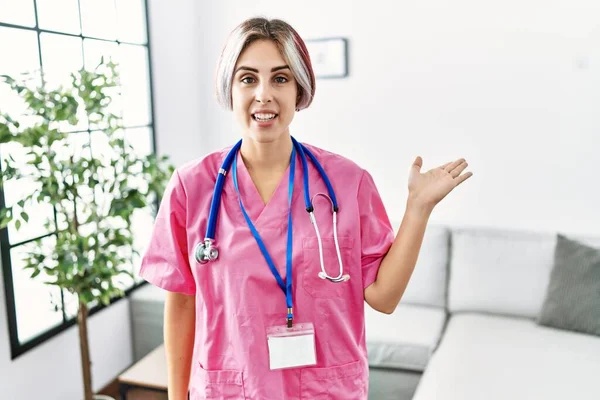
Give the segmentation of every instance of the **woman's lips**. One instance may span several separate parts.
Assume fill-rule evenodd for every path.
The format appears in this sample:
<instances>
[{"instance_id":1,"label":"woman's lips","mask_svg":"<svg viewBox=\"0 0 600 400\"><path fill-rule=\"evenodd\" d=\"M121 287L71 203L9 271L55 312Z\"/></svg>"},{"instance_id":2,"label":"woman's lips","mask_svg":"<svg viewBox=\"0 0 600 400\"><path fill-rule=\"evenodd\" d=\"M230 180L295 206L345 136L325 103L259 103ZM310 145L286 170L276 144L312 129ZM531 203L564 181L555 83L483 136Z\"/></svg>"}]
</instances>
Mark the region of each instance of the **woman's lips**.
<instances>
[{"instance_id":1,"label":"woman's lips","mask_svg":"<svg viewBox=\"0 0 600 400\"><path fill-rule=\"evenodd\" d=\"M252 114L252 118L255 124L262 128L269 127L273 125L277 119L278 118L278 114L270 113L257 113ZM260 119L256 117L256 114L258 114L262 116L266 114L274 114L273 118L267 119Z\"/></svg>"}]
</instances>

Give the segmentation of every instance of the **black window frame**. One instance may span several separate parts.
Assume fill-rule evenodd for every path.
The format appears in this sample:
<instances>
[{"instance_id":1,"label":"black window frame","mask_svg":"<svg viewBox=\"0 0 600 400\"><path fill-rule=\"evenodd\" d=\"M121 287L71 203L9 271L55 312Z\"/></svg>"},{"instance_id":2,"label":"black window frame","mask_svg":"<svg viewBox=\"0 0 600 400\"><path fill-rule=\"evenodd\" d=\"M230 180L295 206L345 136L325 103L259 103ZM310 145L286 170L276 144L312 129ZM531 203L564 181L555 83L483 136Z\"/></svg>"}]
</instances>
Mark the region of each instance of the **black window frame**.
<instances>
[{"instance_id":1,"label":"black window frame","mask_svg":"<svg viewBox=\"0 0 600 400\"><path fill-rule=\"evenodd\" d=\"M50 233L16 243L10 243L8 227L0 230L0 245L2 268L4 283L7 319L9 332L11 355L11 361L15 359L77 324L77 316L67 317L64 305L64 292L61 288L60 295L62 306L62 323L45 331L25 342L20 344L18 337L16 307L14 288L12 276L12 269L11 250L37 240L53 236L55 232ZM37 7L37 0L31 0L33 4L33 11L35 15L35 26L31 27L1 22L0 27L18 29L36 32L40 67L43 72L43 64L40 35L46 33L81 38L82 56L85 60L84 39L90 39L113 43L145 47L147 52L148 68L148 85L150 122L145 125L124 126L124 129L149 128L151 132L151 150L155 155L157 151L155 108L153 88L152 54L151 49L150 24L148 0L142 0L145 8L145 20L146 40L145 44L128 42L117 39L107 39L84 35L82 30L77 34L45 29L40 28ZM99 304L89 309L89 317L128 297L134 291L148 283L144 281L138 282L134 281L133 285L124 291L126 296L112 299L108 305ZM69 131L69 134L86 134L91 135L92 131L88 125L88 129L79 131ZM5 208L5 201L4 190L0 188L0 208ZM80 26L81 27L81 0L77 0Z\"/></svg>"}]
</instances>

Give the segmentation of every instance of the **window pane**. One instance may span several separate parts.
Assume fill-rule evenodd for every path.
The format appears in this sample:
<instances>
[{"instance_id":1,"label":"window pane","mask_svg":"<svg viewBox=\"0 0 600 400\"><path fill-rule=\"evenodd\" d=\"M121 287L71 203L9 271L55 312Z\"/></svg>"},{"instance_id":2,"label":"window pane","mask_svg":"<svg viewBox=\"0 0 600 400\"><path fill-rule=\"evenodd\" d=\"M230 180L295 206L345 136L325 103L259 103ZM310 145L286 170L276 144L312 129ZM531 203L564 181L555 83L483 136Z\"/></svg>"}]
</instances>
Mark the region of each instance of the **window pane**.
<instances>
[{"instance_id":1,"label":"window pane","mask_svg":"<svg viewBox=\"0 0 600 400\"><path fill-rule=\"evenodd\" d=\"M40 28L55 31L76 34L81 34L80 26L78 0L37 0L38 21Z\"/></svg>"},{"instance_id":2,"label":"window pane","mask_svg":"<svg viewBox=\"0 0 600 400\"><path fill-rule=\"evenodd\" d=\"M117 40L117 21L114 1L98 0L80 0L83 36L113 40Z\"/></svg>"},{"instance_id":3,"label":"window pane","mask_svg":"<svg viewBox=\"0 0 600 400\"><path fill-rule=\"evenodd\" d=\"M82 157L90 158L90 140L88 132L77 132L68 134L65 140L54 142L51 147L57 154L54 161L70 164L71 155L74 160L78 160Z\"/></svg>"},{"instance_id":4,"label":"window pane","mask_svg":"<svg viewBox=\"0 0 600 400\"><path fill-rule=\"evenodd\" d=\"M119 56L119 46L116 42L112 42L100 40L89 39L85 38L84 41L84 61L87 69L92 70L100 63L102 57L104 57L106 63L111 58L114 62L118 62Z\"/></svg>"},{"instance_id":5,"label":"window pane","mask_svg":"<svg viewBox=\"0 0 600 400\"><path fill-rule=\"evenodd\" d=\"M132 218L132 226L134 237L134 249L142 251L150 239L149 234L152 232L153 220L150 209L145 210L139 210L135 212ZM124 134L127 142L134 148L134 152L139 155L146 155L151 153L151 142L152 134L150 128L137 128L133 129L128 129L124 132L117 132L116 135L120 136ZM117 156L109 144L107 136L102 132L92 132L91 137L92 152L97 157L102 156L103 165L110 165L110 157L117 158ZM146 190L147 184L143 179L130 176L128 180L128 186L141 189ZM125 289L131 287L134 283L130 276L121 275L115 279L121 287ZM104 211L108 210L112 196L106 195L96 192L96 200L107 205ZM127 265L132 271L138 271L141 260L139 256L133 255L133 265ZM109 174L109 169L106 169L106 174Z\"/></svg>"},{"instance_id":6,"label":"window pane","mask_svg":"<svg viewBox=\"0 0 600 400\"><path fill-rule=\"evenodd\" d=\"M49 204L45 203L39 204L36 199L25 204L24 211L29 215L29 221L23 224L18 231L15 226L16 218L8 225L8 231L11 244L17 243L42 236L52 231L54 226L53 207ZM11 207L28 195L40 188L40 185L32 179L24 179L18 180L12 180L5 182L4 191L6 206ZM2 159L8 158L9 153L15 160L14 166L25 174L34 170L33 166L26 164L32 157L26 155L27 151L20 145L12 143L8 143L0 145L0 150ZM50 222L50 226L47 229L45 226L46 222ZM15 213L20 209L14 209Z\"/></svg>"},{"instance_id":7,"label":"window pane","mask_svg":"<svg viewBox=\"0 0 600 400\"><path fill-rule=\"evenodd\" d=\"M8 231L11 244L19 243L24 241L42 236L53 231L54 223L53 209L51 205L46 203L38 203L36 200L32 202L27 202L22 210L27 213L29 218L28 222L22 222L19 230L16 229L16 218L11 221L8 226ZM23 179L18 181L14 180L5 182L5 197L7 207L13 206L24 197L39 188L39 184L30 179ZM22 208L18 208L14 210L15 213Z\"/></svg>"},{"instance_id":8,"label":"window pane","mask_svg":"<svg viewBox=\"0 0 600 400\"><path fill-rule=\"evenodd\" d=\"M113 148L109 143L108 137L104 132L98 131L91 132L91 144L94 157L100 159L105 167L100 174L111 177L113 174L113 170L110 166L111 159L118 159L119 157ZM114 196L105 192L103 193L98 190L96 192L96 201L102 205L103 213L106 214L109 210L111 201L113 200ZM114 278L114 284L124 290L130 287L133 282L131 278L124 275L120 275ZM123 137L124 133L123 131L116 131L113 137ZM124 267L131 271L132 267L130 263L128 263L122 267ZM121 252L122 255L126 255L129 253ZM107 218L104 223L110 222ZM135 186L129 184L130 188Z\"/></svg>"},{"instance_id":9,"label":"window pane","mask_svg":"<svg viewBox=\"0 0 600 400\"><path fill-rule=\"evenodd\" d=\"M33 0L0 0L0 22L1 22L30 27L35 27L35 15L34 11Z\"/></svg>"},{"instance_id":10,"label":"window pane","mask_svg":"<svg viewBox=\"0 0 600 400\"><path fill-rule=\"evenodd\" d=\"M136 128L134 129L127 129L125 132L125 138L128 144L132 146L133 148L132 152L139 158L151 154L150 133L150 128ZM127 182L129 186L140 189L145 192L148 188L148 182L138 175L134 175L142 172L142 168L140 162L131 168L130 175Z\"/></svg>"},{"instance_id":11,"label":"window pane","mask_svg":"<svg viewBox=\"0 0 600 400\"><path fill-rule=\"evenodd\" d=\"M0 74L6 74L19 79L21 73L32 72L39 69L38 42L36 33L19 29L5 28L0 27L0 54L19 54L19 57L5 57L0 64ZM29 223L23 225L18 232L15 227L15 220L8 226L8 230L11 243L16 243L43 235L48 233L48 229L44 228L44 223L47 217L52 217L52 208L47 205L30 205L25 209L29 216ZM35 124L35 119L22 116L26 113L26 103L6 85L2 84L0 88L0 110L6 112L21 123L22 127L27 127ZM7 206L12 206L32 191L37 185L30 180L24 180L18 181L12 180L5 183L5 198ZM15 166L25 173L34 169L26 164L26 152L21 145L7 143L0 146L0 155L4 160L10 153L16 161ZM31 83L31 88L40 85L39 73L33 73L35 79Z\"/></svg>"},{"instance_id":12,"label":"window pane","mask_svg":"<svg viewBox=\"0 0 600 400\"><path fill-rule=\"evenodd\" d=\"M5 74L15 74L32 71L39 69L39 61L37 35L35 31L24 30L16 28L0 27L0 51L2 55L18 54L18 57L10 57L2 56L0 64L0 73Z\"/></svg>"},{"instance_id":13,"label":"window pane","mask_svg":"<svg viewBox=\"0 0 600 400\"><path fill-rule=\"evenodd\" d=\"M65 312L67 320L68 320L77 316L78 306L78 299L76 295L71 293L67 290L63 290L63 296L65 304Z\"/></svg>"},{"instance_id":14,"label":"window pane","mask_svg":"<svg viewBox=\"0 0 600 400\"><path fill-rule=\"evenodd\" d=\"M119 39L123 42L147 44L145 10L145 4L144 0L116 0L117 10L117 18L119 22Z\"/></svg>"},{"instance_id":15,"label":"window pane","mask_svg":"<svg viewBox=\"0 0 600 400\"><path fill-rule=\"evenodd\" d=\"M41 33L40 37L41 45L42 60L44 75L48 89L55 89L62 85L66 86L70 86L72 82L71 74L79 70L83 67L82 47L82 42L80 38L56 34ZM58 127L63 131L81 131L87 129L87 120L84 113L80 111L79 118L79 124L76 126L72 126L67 123L63 123Z\"/></svg>"},{"instance_id":16,"label":"window pane","mask_svg":"<svg viewBox=\"0 0 600 400\"><path fill-rule=\"evenodd\" d=\"M43 33L40 35L41 45L42 60L46 83L51 87L55 87L59 85L66 85L70 84L72 80L70 74L81 69L83 65L82 48L82 43L80 38L56 34Z\"/></svg>"},{"instance_id":17,"label":"window pane","mask_svg":"<svg viewBox=\"0 0 600 400\"><path fill-rule=\"evenodd\" d=\"M72 155L74 160L79 160L81 157L90 158L90 141L88 132L79 132L69 134L67 140L53 144L52 148L57 154L55 160L66 165L71 165L70 159ZM78 220L81 224L90 215L84 208L83 204L89 204L94 201L93 195L90 189L82 185L78 185L78 194L84 199L77 202L77 214ZM57 220L59 229L67 229L67 224L66 216L61 211L57 215ZM67 207L68 215L72 219L74 207L72 201L65 200L63 207ZM71 177L67 176L68 182L73 183Z\"/></svg>"},{"instance_id":18,"label":"window pane","mask_svg":"<svg viewBox=\"0 0 600 400\"><path fill-rule=\"evenodd\" d=\"M101 61L101 58L104 57L104 62L108 62L111 58L113 62L118 63L119 61L119 46L116 42L112 42L90 39L84 39L84 61L87 70L94 70ZM106 109L106 111L122 117L122 98L120 94L121 89L119 88L116 90L111 92L113 96L111 104ZM97 126L90 129L101 128Z\"/></svg>"},{"instance_id":19,"label":"window pane","mask_svg":"<svg viewBox=\"0 0 600 400\"><path fill-rule=\"evenodd\" d=\"M77 317L78 307L78 299L76 295L71 293L67 290L63 290L63 296L65 304L65 312L67 321ZM96 300L87 305L89 310L96 306L98 303Z\"/></svg>"},{"instance_id":20,"label":"window pane","mask_svg":"<svg viewBox=\"0 0 600 400\"><path fill-rule=\"evenodd\" d=\"M127 141L133 148L135 153L141 156L150 154L153 152L152 133L152 129L145 127L139 128L129 128L125 130L125 137Z\"/></svg>"},{"instance_id":21,"label":"window pane","mask_svg":"<svg viewBox=\"0 0 600 400\"><path fill-rule=\"evenodd\" d=\"M18 57L2 57L0 61L0 75L8 75L16 79L23 78L22 73L31 73L33 77L37 77L32 82L32 86L37 86L40 84L39 73L40 64L39 60L37 34L32 31L28 31L20 29L0 27L0 55L7 54L18 54ZM7 113L15 119L24 114L26 107L25 102L20 98L16 92L12 91L8 85L2 83L0 86L0 110ZM34 121L21 118L19 121L24 128L32 125Z\"/></svg>"},{"instance_id":22,"label":"window pane","mask_svg":"<svg viewBox=\"0 0 600 400\"><path fill-rule=\"evenodd\" d=\"M111 160L115 160L120 157L110 144L107 136L104 132L98 131L93 131L91 134L91 146L94 157L102 162L103 167L98 172L101 179L105 179L111 182L114 180L114 168L110 166ZM98 186L94 197L101 207L103 216L107 214L114 196L99 187ZM114 133L115 137L122 138L125 133L121 130Z\"/></svg>"},{"instance_id":23,"label":"window pane","mask_svg":"<svg viewBox=\"0 0 600 400\"><path fill-rule=\"evenodd\" d=\"M24 270L24 259L29 251L35 249L38 245L33 242L25 245L16 247L11 250L11 257L12 271L19 342L23 343L55 326L59 325L63 322L62 313L60 309L60 288L44 284L43 282L54 280L43 273L32 279L30 270ZM41 240L44 254L50 254L56 242L54 237L49 237ZM55 310L53 304L59 304L58 311Z\"/></svg>"},{"instance_id":24,"label":"window pane","mask_svg":"<svg viewBox=\"0 0 600 400\"><path fill-rule=\"evenodd\" d=\"M113 149L109 143L108 136L104 132L100 131L92 131L91 134L91 146L94 157L99 159L103 161L104 165L109 165L111 158L115 157L116 155ZM115 132L115 135L119 136L119 132Z\"/></svg>"},{"instance_id":25,"label":"window pane","mask_svg":"<svg viewBox=\"0 0 600 400\"><path fill-rule=\"evenodd\" d=\"M132 287L134 283L132 277L125 274L120 274L114 277L113 284L117 287L123 290L126 290ZM134 271L133 270L132 263L129 261L120 267L130 272ZM119 254L125 254L123 251Z\"/></svg>"},{"instance_id":26,"label":"window pane","mask_svg":"<svg viewBox=\"0 0 600 400\"><path fill-rule=\"evenodd\" d=\"M149 73L147 50L145 46L127 45L122 44L120 47L121 53L120 62L123 102L123 119L125 126L132 126L149 125L151 122L150 107L150 96Z\"/></svg>"},{"instance_id":27,"label":"window pane","mask_svg":"<svg viewBox=\"0 0 600 400\"><path fill-rule=\"evenodd\" d=\"M103 132L99 131L93 131L91 134L91 150L94 157L102 162L103 167L98 171L99 177L102 181L106 179L111 180L115 170L110 167L111 158L112 159L116 158L116 155L109 143L107 135ZM106 215L113 198L102 192L106 191L98 187L95 194L95 198L99 205L101 205L102 215Z\"/></svg>"},{"instance_id":28,"label":"window pane","mask_svg":"<svg viewBox=\"0 0 600 400\"><path fill-rule=\"evenodd\" d=\"M141 210L137 210L134 214L132 222L132 227L134 238L134 249L138 251L140 255L134 255L133 262L133 271L136 284L144 280L139 277L139 273L141 262L141 258L149 243L154 221L152 213L152 209L149 207ZM153 153L152 135L152 130L149 128L132 128L126 130L126 139L128 143L132 145L135 153L139 156L145 156ZM147 188L144 182L138 182L134 184L139 185L146 190Z\"/></svg>"}]
</instances>

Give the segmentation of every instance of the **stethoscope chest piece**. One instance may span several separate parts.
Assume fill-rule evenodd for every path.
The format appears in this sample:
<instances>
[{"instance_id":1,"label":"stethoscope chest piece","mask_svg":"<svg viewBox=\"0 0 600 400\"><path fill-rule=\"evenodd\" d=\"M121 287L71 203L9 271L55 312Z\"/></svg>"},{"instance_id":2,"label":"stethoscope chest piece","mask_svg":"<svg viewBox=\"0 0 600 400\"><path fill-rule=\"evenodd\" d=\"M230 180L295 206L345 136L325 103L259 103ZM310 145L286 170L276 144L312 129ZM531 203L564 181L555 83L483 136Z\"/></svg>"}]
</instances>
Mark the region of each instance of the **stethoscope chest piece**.
<instances>
[{"instance_id":1,"label":"stethoscope chest piece","mask_svg":"<svg viewBox=\"0 0 600 400\"><path fill-rule=\"evenodd\" d=\"M209 239L205 239L204 241L197 244L194 251L195 258L198 263L204 264L210 261L215 261L218 257L219 253L217 248L213 244L213 240Z\"/></svg>"}]
</instances>

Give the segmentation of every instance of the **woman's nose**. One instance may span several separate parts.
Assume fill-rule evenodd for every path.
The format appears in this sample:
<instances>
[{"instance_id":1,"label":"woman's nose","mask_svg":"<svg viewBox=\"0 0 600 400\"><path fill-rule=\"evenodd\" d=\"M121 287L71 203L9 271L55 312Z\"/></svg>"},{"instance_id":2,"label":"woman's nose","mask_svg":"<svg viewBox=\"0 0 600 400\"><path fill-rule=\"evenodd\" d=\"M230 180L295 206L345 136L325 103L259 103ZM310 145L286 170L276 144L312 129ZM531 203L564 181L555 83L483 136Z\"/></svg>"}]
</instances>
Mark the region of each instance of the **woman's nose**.
<instances>
[{"instance_id":1,"label":"woman's nose","mask_svg":"<svg viewBox=\"0 0 600 400\"><path fill-rule=\"evenodd\" d=\"M268 84L261 84L257 86L257 88L255 96L257 102L261 103L265 103L273 101L272 100L272 93L270 88Z\"/></svg>"}]
</instances>

